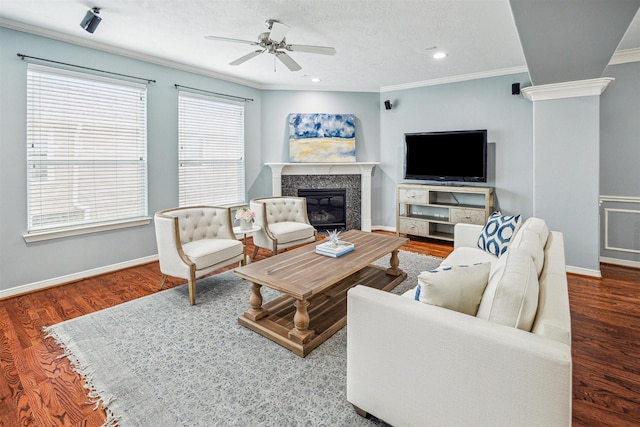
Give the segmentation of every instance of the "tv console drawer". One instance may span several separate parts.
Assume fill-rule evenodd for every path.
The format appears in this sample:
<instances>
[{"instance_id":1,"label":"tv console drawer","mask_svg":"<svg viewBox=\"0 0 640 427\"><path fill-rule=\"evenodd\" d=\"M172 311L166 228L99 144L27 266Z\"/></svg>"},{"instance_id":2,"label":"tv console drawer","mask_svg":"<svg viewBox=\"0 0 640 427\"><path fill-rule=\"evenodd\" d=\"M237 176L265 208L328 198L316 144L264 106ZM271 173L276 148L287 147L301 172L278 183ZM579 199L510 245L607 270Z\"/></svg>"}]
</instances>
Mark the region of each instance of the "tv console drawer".
<instances>
[{"instance_id":1,"label":"tv console drawer","mask_svg":"<svg viewBox=\"0 0 640 427\"><path fill-rule=\"evenodd\" d=\"M423 236L427 236L427 222L423 220L407 218L399 218L399 233L405 234L409 234Z\"/></svg>"},{"instance_id":2,"label":"tv console drawer","mask_svg":"<svg viewBox=\"0 0 640 427\"><path fill-rule=\"evenodd\" d=\"M398 191L398 203L421 204L427 204L428 197L427 196L427 190L423 189L400 188Z\"/></svg>"},{"instance_id":3,"label":"tv console drawer","mask_svg":"<svg viewBox=\"0 0 640 427\"><path fill-rule=\"evenodd\" d=\"M455 223L467 223L471 224L484 225L486 221L485 218L485 210L480 210L461 208L450 208L450 222Z\"/></svg>"}]
</instances>

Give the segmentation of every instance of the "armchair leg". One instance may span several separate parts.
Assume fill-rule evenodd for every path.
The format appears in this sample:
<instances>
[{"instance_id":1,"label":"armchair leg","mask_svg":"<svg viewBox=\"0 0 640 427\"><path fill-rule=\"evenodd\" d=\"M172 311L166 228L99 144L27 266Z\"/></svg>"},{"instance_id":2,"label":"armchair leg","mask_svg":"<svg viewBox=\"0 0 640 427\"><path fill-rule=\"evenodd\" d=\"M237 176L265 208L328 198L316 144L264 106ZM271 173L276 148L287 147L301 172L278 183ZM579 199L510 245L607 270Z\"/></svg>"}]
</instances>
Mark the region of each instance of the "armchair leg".
<instances>
[{"instance_id":1,"label":"armchair leg","mask_svg":"<svg viewBox=\"0 0 640 427\"><path fill-rule=\"evenodd\" d=\"M161 290L163 287L166 280L167 276L166 274L163 274L161 278L160 284L159 285L158 290Z\"/></svg>"},{"instance_id":2,"label":"armchair leg","mask_svg":"<svg viewBox=\"0 0 640 427\"><path fill-rule=\"evenodd\" d=\"M259 248L260 247L256 246L255 245L253 253L251 258L254 259L256 256L258 252Z\"/></svg>"},{"instance_id":3,"label":"armchair leg","mask_svg":"<svg viewBox=\"0 0 640 427\"><path fill-rule=\"evenodd\" d=\"M188 283L189 295L190 303L191 305L195 305L196 295L195 296L196 288L196 282L195 273L196 272L192 271Z\"/></svg>"}]
</instances>

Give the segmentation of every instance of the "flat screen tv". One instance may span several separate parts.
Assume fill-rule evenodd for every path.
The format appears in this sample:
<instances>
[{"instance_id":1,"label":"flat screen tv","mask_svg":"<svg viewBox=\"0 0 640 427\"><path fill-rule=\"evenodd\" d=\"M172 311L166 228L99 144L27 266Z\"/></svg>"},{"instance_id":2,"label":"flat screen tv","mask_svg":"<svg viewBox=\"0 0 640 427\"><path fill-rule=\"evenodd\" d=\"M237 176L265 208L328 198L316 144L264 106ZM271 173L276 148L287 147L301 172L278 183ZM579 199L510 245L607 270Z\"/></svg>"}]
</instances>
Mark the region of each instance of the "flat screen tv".
<instances>
[{"instance_id":1,"label":"flat screen tv","mask_svg":"<svg viewBox=\"0 0 640 427\"><path fill-rule=\"evenodd\" d=\"M405 179L428 180L447 182L487 182L487 129L483 130L468 130L441 132L405 133Z\"/></svg>"}]
</instances>

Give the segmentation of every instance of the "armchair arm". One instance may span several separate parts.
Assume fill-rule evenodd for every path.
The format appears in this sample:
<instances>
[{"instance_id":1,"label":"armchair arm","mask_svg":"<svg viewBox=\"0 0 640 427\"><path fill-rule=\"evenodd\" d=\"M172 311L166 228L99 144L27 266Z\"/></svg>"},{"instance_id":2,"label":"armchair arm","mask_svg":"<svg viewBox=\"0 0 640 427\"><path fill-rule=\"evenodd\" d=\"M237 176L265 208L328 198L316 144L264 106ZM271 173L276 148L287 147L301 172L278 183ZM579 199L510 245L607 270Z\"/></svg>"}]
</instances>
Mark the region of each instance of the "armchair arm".
<instances>
[{"instance_id":1,"label":"armchair arm","mask_svg":"<svg viewBox=\"0 0 640 427\"><path fill-rule=\"evenodd\" d=\"M256 213L255 219L255 223L261 227L259 231L253 234L254 244L260 247L267 247L271 248L276 240L276 238L270 230L266 218L267 218L266 203L252 200L250 203L250 209Z\"/></svg>"},{"instance_id":2,"label":"armchair arm","mask_svg":"<svg viewBox=\"0 0 640 427\"><path fill-rule=\"evenodd\" d=\"M154 219L159 260L161 271L165 274L181 277L185 274L189 272L193 262L184 254L179 234L178 218L166 215L156 214Z\"/></svg>"},{"instance_id":3,"label":"armchair arm","mask_svg":"<svg viewBox=\"0 0 640 427\"><path fill-rule=\"evenodd\" d=\"M571 350L569 346L516 329L363 286L357 286L348 292L347 349L347 399L355 406L393 425L484 426L571 426Z\"/></svg>"}]
</instances>

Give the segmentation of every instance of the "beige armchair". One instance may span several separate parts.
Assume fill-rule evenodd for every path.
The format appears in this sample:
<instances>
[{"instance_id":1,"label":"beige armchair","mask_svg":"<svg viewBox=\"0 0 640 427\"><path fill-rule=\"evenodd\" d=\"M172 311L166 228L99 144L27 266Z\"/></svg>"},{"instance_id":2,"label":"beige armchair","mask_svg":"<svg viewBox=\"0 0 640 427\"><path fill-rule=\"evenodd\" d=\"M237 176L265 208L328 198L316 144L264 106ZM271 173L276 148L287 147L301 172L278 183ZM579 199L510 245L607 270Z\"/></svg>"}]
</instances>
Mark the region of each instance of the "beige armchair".
<instances>
[{"instance_id":1,"label":"beige armchair","mask_svg":"<svg viewBox=\"0 0 640 427\"><path fill-rule=\"evenodd\" d=\"M159 288L161 290L168 275L188 280L189 296L191 305L195 305L195 285L196 279L234 263L244 264L245 256L245 247L242 242L236 239L232 229L231 213L229 208L206 206L199 206L169 209L157 212L154 218L159 259L162 276Z\"/></svg>"},{"instance_id":2,"label":"beige armchair","mask_svg":"<svg viewBox=\"0 0 640 427\"><path fill-rule=\"evenodd\" d=\"M316 229L310 224L307 213L306 199L302 197L284 196L273 196L275 197L258 198L250 201L250 208L256 213L255 222L262 229L252 235L255 248L251 258L255 258L260 247L271 251L274 256L278 250L302 244L316 241Z\"/></svg>"}]
</instances>

